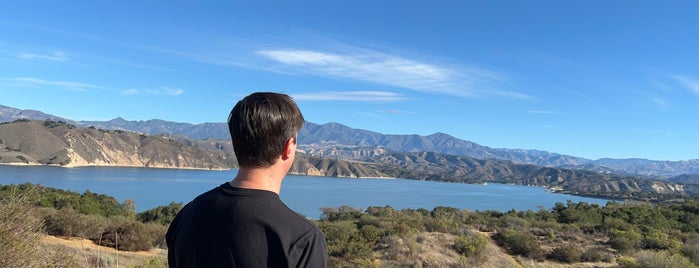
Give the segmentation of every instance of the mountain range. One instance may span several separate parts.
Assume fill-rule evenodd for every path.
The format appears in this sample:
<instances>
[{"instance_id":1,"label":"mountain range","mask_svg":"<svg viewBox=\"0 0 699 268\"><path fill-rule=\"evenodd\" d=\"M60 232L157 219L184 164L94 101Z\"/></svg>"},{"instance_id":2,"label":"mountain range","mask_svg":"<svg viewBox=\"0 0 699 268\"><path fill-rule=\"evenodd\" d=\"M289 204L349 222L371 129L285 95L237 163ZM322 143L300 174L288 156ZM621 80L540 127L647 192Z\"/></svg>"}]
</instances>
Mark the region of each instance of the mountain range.
<instances>
[{"instance_id":1,"label":"mountain range","mask_svg":"<svg viewBox=\"0 0 699 268\"><path fill-rule=\"evenodd\" d=\"M436 133L428 136L412 135L387 135L370 131L355 129L336 123L330 123L321 125L308 122L299 133L299 150L303 152L290 172L300 174L351 177L398 177L418 179L477 183L494 182L544 186L566 191L595 195L606 192L678 192L683 192L683 178L688 177L688 183L693 184L696 178L684 174L699 174L699 160L675 161L660 161L641 159L606 159L592 160L537 150L505 149L492 148L456 138L445 133ZM217 156L216 165L196 164L195 168L211 168L230 167L233 156L226 123L191 124L170 122L162 120L132 121L118 118L107 121L76 121L31 110L22 110L0 105L0 123L23 119L48 120L87 129L88 136L93 132L127 131L144 137L178 143L177 148L189 148ZM177 149L163 147L159 150L173 154ZM639 178L649 178L654 180L639 180Z\"/></svg>"},{"instance_id":2,"label":"mountain range","mask_svg":"<svg viewBox=\"0 0 699 268\"><path fill-rule=\"evenodd\" d=\"M350 160L365 160L365 158L351 151L356 149L371 148L383 148L400 152L431 152L485 159L491 158L511 161L522 164L531 164L549 167L557 167L619 173L665 179L686 174L699 174L699 159L676 161L663 161L643 159L616 159L606 158L595 160L537 150L511 149L493 148L457 138L444 133L437 133L425 136L415 135L388 135L365 130L351 128L338 123L317 124L308 121L299 134L299 148L311 156L336 158ZM102 129L113 130L123 130L155 135L163 134L184 136L193 140L226 140L230 138L226 123L211 123L195 124L171 122L157 119L142 121L130 121L119 117L108 121L75 121L33 110L22 110L0 105L0 123L21 119L30 119L62 121L78 126L87 127L91 126Z\"/></svg>"}]
</instances>

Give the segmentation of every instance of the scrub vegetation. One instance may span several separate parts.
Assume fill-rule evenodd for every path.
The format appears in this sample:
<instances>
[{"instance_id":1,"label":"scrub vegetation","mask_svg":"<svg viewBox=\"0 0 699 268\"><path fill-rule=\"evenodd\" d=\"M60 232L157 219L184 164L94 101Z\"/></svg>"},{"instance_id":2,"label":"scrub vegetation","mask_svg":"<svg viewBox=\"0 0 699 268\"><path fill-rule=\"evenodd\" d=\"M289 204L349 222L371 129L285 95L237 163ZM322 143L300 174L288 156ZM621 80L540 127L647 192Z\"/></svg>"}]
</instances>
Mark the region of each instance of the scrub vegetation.
<instances>
[{"instance_id":1,"label":"scrub vegetation","mask_svg":"<svg viewBox=\"0 0 699 268\"><path fill-rule=\"evenodd\" d=\"M321 218L315 221L326 235L331 267L614 267L696 267L699 263L699 201L688 200L681 203L669 204L640 203L626 204L611 202L604 206L585 203L557 203L553 208L534 211L471 211L445 207L431 209L395 209L391 207L372 207L361 209L351 207L323 208ZM46 234L54 236L88 239L97 244L121 251L143 251L165 247L164 236L167 226L182 205L176 202L136 214L133 200L118 201L112 197L87 191L83 193L59 190L30 184L0 186L0 267L86 267L114 267L114 261L106 258L86 260L73 253L51 250L41 245L41 238ZM161 258L150 258L130 267L165 267L167 262ZM506 255L510 260L498 259Z\"/></svg>"}]
</instances>

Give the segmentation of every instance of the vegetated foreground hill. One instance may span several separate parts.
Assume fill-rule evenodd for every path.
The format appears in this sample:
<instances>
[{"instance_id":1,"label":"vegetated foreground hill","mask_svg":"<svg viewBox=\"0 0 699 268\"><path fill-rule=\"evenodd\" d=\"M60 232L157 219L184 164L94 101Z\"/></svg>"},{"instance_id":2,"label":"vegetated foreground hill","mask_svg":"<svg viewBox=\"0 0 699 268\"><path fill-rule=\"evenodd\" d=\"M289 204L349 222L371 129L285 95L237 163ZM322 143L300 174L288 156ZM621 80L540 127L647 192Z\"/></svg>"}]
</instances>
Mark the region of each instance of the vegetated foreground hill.
<instances>
[{"instance_id":1,"label":"vegetated foreground hill","mask_svg":"<svg viewBox=\"0 0 699 268\"><path fill-rule=\"evenodd\" d=\"M231 167L232 160L224 153L220 151L208 151L166 138L122 131L110 131L93 128L78 128L70 124L48 120L44 121L19 120L12 123L4 123L0 125L0 163L11 164L38 164L57 165L69 167L74 166L126 166L172 168L226 169Z\"/></svg>"}]
</instances>

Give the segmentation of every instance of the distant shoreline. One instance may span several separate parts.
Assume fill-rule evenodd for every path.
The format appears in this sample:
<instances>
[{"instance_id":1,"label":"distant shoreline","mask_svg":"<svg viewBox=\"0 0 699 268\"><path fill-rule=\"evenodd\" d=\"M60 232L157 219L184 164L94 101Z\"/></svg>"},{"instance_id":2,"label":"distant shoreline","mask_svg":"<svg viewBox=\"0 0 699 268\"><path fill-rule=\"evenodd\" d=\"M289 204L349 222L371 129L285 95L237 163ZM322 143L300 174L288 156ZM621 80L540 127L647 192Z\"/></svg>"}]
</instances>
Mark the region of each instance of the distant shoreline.
<instances>
[{"instance_id":1,"label":"distant shoreline","mask_svg":"<svg viewBox=\"0 0 699 268\"><path fill-rule=\"evenodd\" d=\"M207 168L185 167L171 167L151 166L129 165L102 165L98 164L82 165L63 165L49 164L27 163L0 163L0 165L9 166L43 166L52 167L71 168L94 167L111 167L122 168L120 167L127 168L143 168L166 169L171 169L194 170L207 170L222 171L234 169L235 168Z\"/></svg>"}]
</instances>

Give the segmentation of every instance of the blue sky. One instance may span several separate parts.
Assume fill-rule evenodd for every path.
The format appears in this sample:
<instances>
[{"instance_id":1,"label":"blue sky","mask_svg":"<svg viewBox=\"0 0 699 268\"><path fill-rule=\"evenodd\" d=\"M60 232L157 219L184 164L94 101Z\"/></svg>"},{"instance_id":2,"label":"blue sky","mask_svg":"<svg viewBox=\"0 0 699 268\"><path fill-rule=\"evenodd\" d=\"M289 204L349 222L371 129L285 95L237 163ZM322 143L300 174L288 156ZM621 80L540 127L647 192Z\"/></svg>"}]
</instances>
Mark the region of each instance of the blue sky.
<instances>
[{"instance_id":1,"label":"blue sky","mask_svg":"<svg viewBox=\"0 0 699 268\"><path fill-rule=\"evenodd\" d=\"M236 100L254 91L286 92L296 99L308 121L316 123L338 122L352 127L388 134L431 134L439 131L489 147L535 149L589 158L645 158L659 160L699 159L699 28L699 4L694 1L290 1L282 2L192 1L5 1L0 10L0 104L22 109L33 109L76 120L107 120L120 116L128 120L161 119L187 123L224 122Z\"/></svg>"}]
</instances>

